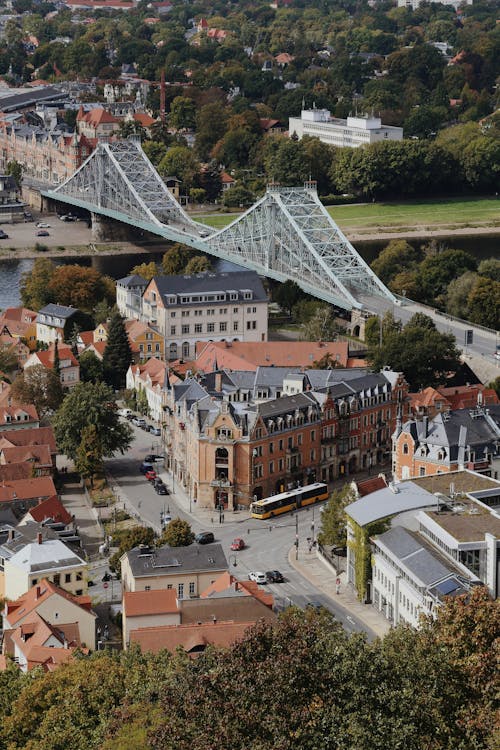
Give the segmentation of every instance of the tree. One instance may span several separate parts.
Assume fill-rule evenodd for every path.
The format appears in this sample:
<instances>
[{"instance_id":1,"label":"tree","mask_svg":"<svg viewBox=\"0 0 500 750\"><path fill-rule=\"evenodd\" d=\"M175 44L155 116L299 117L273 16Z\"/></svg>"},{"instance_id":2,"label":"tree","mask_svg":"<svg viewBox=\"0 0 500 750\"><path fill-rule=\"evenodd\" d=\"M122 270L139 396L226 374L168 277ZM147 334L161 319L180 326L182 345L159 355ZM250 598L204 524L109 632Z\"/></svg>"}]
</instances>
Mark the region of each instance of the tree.
<instances>
[{"instance_id":1,"label":"tree","mask_svg":"<svg viewBox=\"0 0 500 750\"><path fill-rule=\"evenodd\" d=\"M335 546L340 547L345 545L347 541L347 532L345 512L345 507L349 504L355 501L356 497L352 489L349 485L345 485L342 489L334 491L330 497L328 502L322 510L321 517L321 526L318 536L318 542L322 545Z\"/></svg>"},{"instance_id":2,"label":"tree","mask_svg":"<svg viewBox=\"0 0 500 750\"><path fill-rule=\"evenodd\" d=\"M82 352L79 358L80 372L80 380L83 382L88 382L97 383L103 381L103 374L104 372L102 360L101 361L92 350Z\"/></svg>"},{"instance_id":3,"label":"tree","mask_svg":"<svg viewBox=\"0 0 500 750\"><path fill-rule=\"evenodd\" d=\"M162 259L162 270L167 275L177 275L183 273L186 266L190 259L194 257L195 251L187 246L180 243L175 243L167 250Z\"/></svg>"},{"instance_id":4,"label":"tree","mask_svg":"<svg viewBox=\"0 0 500 750\"><path fill-rule=\"evenodd\" d=\"M91 488L93 485L93 479L96 474L102 471L103 467L103 455L101 442L96 425L88 425L82 429L80 445L78 446L75 464L75 468L82 478L90 478Z\"/></svg>"},{"instance_id":5,"label":"tree","mask_svg":"<svg viewBox=\"0 0 500 750\"><path fill-rule=\"evenodd\" d=\"M469 295L474 287L478 278L477 274L471 271L467 271L456 279L452 280L448 286L446 294L446 311L453 316L468 320L469 311L468 310L468 301Z\"/></svg>"},{"instance_id":6,"label":"tree","mask_svg":"<svg viewBox=\"0 0 500 750\"><path fill-rule=\"evenodd\" d=\"M11 175L14 179L19 189L21 188L23 179L23 172L24 170L23 165L18 162L15 159L8 162L5 171L7 175Z\"/></svg>"},{"instance_id":7,"label":"tree","mask_svg":"<svg viewBox=\"0 0 500 750\"><path fill-rule=\"evenodd\" d=\"M58 379L60 379L61 371L59 351L59 341L57 337L54 343L54 353L53 366L52 368Z\"/></svg>"},{"instance_id":8,"label":"tree","mask_svg":"<svg viewBox=\"0 0 500 750\"><path fill-rule=\"evenodd\" d=\"M189 192L189 196L190 200L194 203L201 204L206 200L206 191L202 188L191 188Z\"/></svg>"},{"instance_id":9,"label":"tree","mask_svg":"<svg viewBox=\"0 0 500 750\"><path fill-rule=\"evenodd\" d=\"M127 552L141 545L151 546L155 540L155 532L151 527L141 526L135 526L125 530L118 534L114 534L113 543L115 547L118 543L118 551L110 557L109 564L110 570L120 575L120 558Z\"/></svg>"},{"instance_id":10,"label":"tree","mask_svg":"<svg viewBox=\"0 0 500 750\"><path fill-rule=\"evenodd\" d=\"M224 193L223 201L223 205L229 208L241 208L250 206L255 200L255 196L253 192L241 184L238 184L233 187Z\"/></svg>"},{"instance_id":11,"label":"tree","mask_svg":"<svg viewBox=\"0 0 500 750\"><path fill-rule=\"evenodd\" d=\"M279 283L273 288L273 300L290 315L294 306L304 297L304 293L298 285L293 280L287 279L285 282Z\"/></svg>"},{"instance_id":12,"label":"tree","mask_svg":"<svg viewBox=\"0 0 500 750\"><path fill-rule=\"evenodd\" d=\"M132 354L130 345L123 319L119 312L115 312L111 317L109 324L107 343L103 355L103 364L104 374L106 382L114 388L119 389L125 386L126 375L129 367L132 362Z\"/></svg>"},{"instance_id":13,"label":"tree","mask_svg":"<svg viewBox=\"0 0 500 750\"><path fill-rule=\"evenodd\" d=\"M4 345L0 345L0 373L4 373L6 374L18 369L18 362L16 354L10 346Z\"/></svg>"},{"instance_id":14,"label":"tree","mask_svg":"<svg viewBox=\"0 0 500 750\"><path fill-rule=\"evenodd\" d=\"M177 130L194 128L195 122L196 110L194 100L187 97L179 96L173 99L170 110L169 119L169 125Z\"/></svg>"},{"instance_id":15,"label":"tree","mask_svg":"<svg viewBox=\"0 0 500 750\"><path fill-rule=\"evenodd\" d=\"M266 172L268 179L281 184L295 186L300 185L309 178L308 163L306 151L304 145L299 141L278 137L266 139L264 154L264 163Z\"/></svg>"},{"instance_id":16,"label":"tree","mask_svg":"<svg viewBox=\"0 0 500 750\"><path fill-rule=\"evenodd\" d=\"M191 258L188 262L185 268L185 274L190 275L201 273L205 272L210 270L212 266L209 258L205 255L198 255Z\"/></svg>"},{"instance_id":17,"label":"tree","mask_svg":"<svg viewBox=\"0 0 500 750\"><path fill-rule=\"evenodd\" d=\"M63 389L59 378L52 369L47 368L42 365L36 365L27 368L17 376L12 385L11 392L12 398L21 403L29 404L30 403L34 404L41 420L58 409L63 399Z\"/></svg>"},{"instance_id":18,"label":"tree","mask_svg":"<svg viewBox=\"0 0 500 750\"><path fill-rule=\"evenodd\" d=\"M369 345L368 358L375 370L379 370L388 365L392 370L403 372L412 391L417 391L428 386L435 386L444 382L448 374L457 370L460 364L459 354L453 334L437 332L431 319L429 325L418 325L409 321L403 328L401 332L391 331L383 337L382 347L377 344Z\"/></svg>"},{"instance_id":19,"label":"tree","mask_svg":"<svg viewBox=\"0 0 500 750\"><path fill-rule=\"evenodd\" d=\"M58 266L53 271L48 286L48 290L51 300L56 300L59 304L72 306L89 313L93 311L94 307L103 299L110 304L114 302L116 293L114 280L102 275L95 269L74 264Z\"/></svg>"},{"instance_id":20,"label":"tree","mask_svg":"<svg viewBox=\"0 0 500 750\"><path fill-rule=\"evenodd\" d=\"M163 544L167 544L171 547L189 546L194 540L194 535L188 522L179 518L173 518L166 527L159 541L159 545Z\"/></svg>"},{"instance_id":21,"label":"tree","mask_svg":"<svg viewBox=\"0 0 500 750\"><path fill-rule=\"evenodd\" d=\"M49 286L51 279L56 267L52 261L46 258L37 258L34 262L33 266L30 272L24 272L21 277L20 290L21 299L23 306L36 311L40 310L44 306L51 301L51 295L49 290Z\"/></svg>"},{"instance_id":22,"label":"tree","mask_svg":"<svg viewBox=\"0 0 500 750\"><path fill-rule=\"evenodd\" d=\"M225 134L227 127L227 109L222 103L215 102L207 104L199 109L196 116L196 136L195 147L197 154L202 161L207 161L214 146Z\"/></svg>"},{"instance_id":23,"label":"tree","mask_svg":"<svg viewBox=\"0 0 500 750\"><path fill-rule=\"evenodd\" d=\"M415 268L419 262L423 259L423 254L421 250L415 248L405 240L392 240L388 244L371 264L371 268L383 283L387 285L400 272Z\"/></svg>"},{"instance_id":24,"label":"tree","mask_svg":"<svg viewBox=\"0 0 500 750\"><path fill-rule=\"evenodd\" d=\"M478 267L478 275L485 276L495 281L500 282L500 259L493 257L489 258L481 261Z\"/></svg>"},{"instance_id":25,"label":"tree","mask_svg":"<svg viewBox=\"0 0 500 750\"><path fill-rule=\"evenodd\" d=\"M155 262L153 261L147 263L144 262L140 264L133 267L130 272L131 275L137 275L142 277L145 281L149 282L152 278L158 274L158 270Z\"/></svg>"},{"instance_id":26,"label":"tree","mask_svg":"<svg viewBox=\"0 0 500 750\"><path fill-rule=\"evenodd\" d=\"M305 324L301 337L304 341L332 341L336 339L337 327L332 310L328 305L320 305L309 322Z\"/></svg>"},{"instance_id":27,"label":"tree","mask_svg":"<svg viewBox=\"0 0 500 750\"><path fill-rule=\"evenodd\" d=\"M101 458L114 456L118 451L123 454L131 444L133 435L131 427L119 419L112 389L104 383L78 383L66 396L55 416L53 422L53 426L59 450L73 460L77 460L83 431L85 427L96 426L95 441L99 440L102 453Z\"/></svg>"},{"instance_id":28,"label":"tree","mask_svg":"<svg viewBox=\"0 0 500 750\"><path fill-rule=\"evenodd\" d=\"M473 322L490 328L496 331L500 329L500 282L484 277L479 277L470 292L467 300L469 315L469 319Z\"/></svg>"},{"instance_id":29,"label":"tree","mask_svg":"<svg viewBox=\"0 0 500 750\"><path fill-rule=\"evenodd\" d=\"M450 282L467 271L476 271L477 265L476 259L468 253L461 250L448 249L429 256L420 264L418 271L418 280L421 290L421 300L433 304L443 298Z\"/></svg>"},{"instance_id":30,"label":"tree","mask_svg":"<svg viewBox=\"0 0 500 750\"><path fill-rule=\"evenodd\" d=\"M190 148L183 146L172 146L167 152L158 166L158 172L163 176L176 176L180 181L187 192L193 185L196 176L200 170L200 165L195 156Z\"/></svg>"}]
</instances>

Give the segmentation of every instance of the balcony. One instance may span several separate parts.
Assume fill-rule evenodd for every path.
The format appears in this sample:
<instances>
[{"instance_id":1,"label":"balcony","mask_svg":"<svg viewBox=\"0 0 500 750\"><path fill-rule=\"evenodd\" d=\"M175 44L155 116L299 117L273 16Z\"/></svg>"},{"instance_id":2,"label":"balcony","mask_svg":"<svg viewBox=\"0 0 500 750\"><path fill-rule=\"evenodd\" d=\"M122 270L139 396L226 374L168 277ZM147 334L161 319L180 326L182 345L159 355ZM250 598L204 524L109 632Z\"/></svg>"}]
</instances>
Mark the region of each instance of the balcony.
<instances>
[{"instance_id":1,"label":"balcony","mask_svg":"<svg viewBox=\"0 0 500 750\"><path fill-rule=\"evenodd\" d=\"M210 486L212 487L223 488L230 488L232 485L231 481L227 479L215 479L210 482Z\"/></svg>"},{"instance_id":2,"label":"balcony","mask_svg":"<svg viewBox=\"0 0 500 750\"><path fill-rule=\"evenodd\" d=\"M286 453L287 455L291 455L298 454L299 450L299 447L297 446L288 446L286 449Z\"/></svg>"}]
</instances>

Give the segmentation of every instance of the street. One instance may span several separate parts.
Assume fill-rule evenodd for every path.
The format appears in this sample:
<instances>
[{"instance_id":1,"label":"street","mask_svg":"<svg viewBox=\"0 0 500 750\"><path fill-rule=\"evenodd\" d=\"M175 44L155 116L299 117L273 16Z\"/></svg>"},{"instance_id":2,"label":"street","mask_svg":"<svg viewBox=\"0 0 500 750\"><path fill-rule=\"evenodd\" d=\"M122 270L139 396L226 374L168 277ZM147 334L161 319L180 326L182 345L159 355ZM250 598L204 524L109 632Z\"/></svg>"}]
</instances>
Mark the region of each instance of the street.
<instances>
[{"instance_id":1,"label":"street","mask_svg":"<svg viewBox=\"0 0 500 750\"><path fill-rule=\"evenodd\" d=\"M302 577L289 561L289 552L300 559L316 553L309 551L308 538L312 538L319 528L320 515L319 507L302 509L297 515L284 515L279 520L265 521L250 518L247 512L237 512L226 511L221 524L218 512L199 508L187 498L168 473L161 468L161 463L157 463L156 472L160 475L171 493L165 497L157 495L152 486L139 471L139 465L147 453L161 453L159 439L132 425L136 437L127 454L107 460L106 468L110 475L116 492L128 510L160 533L161 529L160 513L165 511L172 516L187 520L195 533L202 531L213 531L216 541L222 545L229 563L230 571L242 579L246 579L251 571L265 571L277 569L283 574L285 582L280 584L267 584L265 588L272 592L276 600L277 608L282 609L293 604L304 608L308 602L318 602L330 611L348 632L364 632L373 637L371 629ZM233 552L229 548L235 537L242 537L246 546L244 550ZM295 550L296 524L298 528L299 547Z\"/></svg>"}]
</instances>

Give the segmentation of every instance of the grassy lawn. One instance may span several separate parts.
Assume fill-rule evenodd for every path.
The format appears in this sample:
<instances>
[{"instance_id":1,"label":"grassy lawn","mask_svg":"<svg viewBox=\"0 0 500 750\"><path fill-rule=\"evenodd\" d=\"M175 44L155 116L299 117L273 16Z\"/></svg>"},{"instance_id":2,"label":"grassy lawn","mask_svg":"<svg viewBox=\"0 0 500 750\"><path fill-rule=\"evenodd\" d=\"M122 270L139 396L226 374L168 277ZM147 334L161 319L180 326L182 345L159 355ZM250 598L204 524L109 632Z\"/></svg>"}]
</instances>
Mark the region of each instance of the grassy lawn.
<instances>
[{"instance_id":1,"label":"grassy lawn","mask_svg":"<svg viewBox=\"0 0 500 750\"><path fill-rule=\"evenodd\" d=\"M451 228L457 225L462 225L483 223L500 225L500 199L472 199L461 199L426 200L399 203L349 204L351 205L326 207L331 216L341 228L356 227L401 226L406 228L414 226L447 225ZM238 216L235 214L211 214L204 216L197 216L196 219L216 228L223 228Z\"/></svg>"}]
</instances>

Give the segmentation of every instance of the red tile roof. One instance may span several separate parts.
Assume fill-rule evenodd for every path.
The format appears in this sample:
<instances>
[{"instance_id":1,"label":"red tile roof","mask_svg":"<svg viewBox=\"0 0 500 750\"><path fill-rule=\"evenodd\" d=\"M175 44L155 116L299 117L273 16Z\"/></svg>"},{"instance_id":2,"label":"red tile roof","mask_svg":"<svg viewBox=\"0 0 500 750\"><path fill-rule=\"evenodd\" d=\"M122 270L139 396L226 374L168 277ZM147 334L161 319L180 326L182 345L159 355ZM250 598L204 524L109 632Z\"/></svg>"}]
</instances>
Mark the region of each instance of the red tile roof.
<instances>
[{"instance_id":1,"label":"red tile roof","mask_svg":"<svg viewBox=\"0 0 500 750\"><path fill-rule=\"evenodd\" d=\"M123 604L124 614L129 617L148 615L157 615L171 613L177 613L179 610L177 602L177 596L174 589L167 589L163 590L144 591L130 592L125 592L123 598Z\"/></svg>"},{"instance_id":2,"label":"red tile roof","mask_svg":"<svg viewBox=\"0 0 500 750\"><path fill-rule=\"evenodd\" d=\"M31 428L20 430L3 430L0 434L0 446L9 444L11 446L42 445L49 445L51 453L55 454L57 451L55 439L53 431L51 427L41 427L37 428Z\"/></svg>"},{"instance_id":3,"label":"red tile roof","mask_svg":"<svg viewBox=\"0 0 500 750\"><path fill-rule=\"evenodd\" d=\"M240 580L228 572L224 572L204 591L200 594L200 598L209 598L212 594L230 590L239 592L247 596L252 596L259 601L271 608L274 604L274 596L263 589L254 581Z\"/></svg>"},{"instance_id":4,"label":"red tile roof","mask_svg":"<svg viewBox=\"0 0 500 750\"><path fill-rule=\"evenodd\" d=\"M51 344L47 350L34 352L33 355L37 357L40 363L47 368L52 368L54 364L55 349L55 345ZM64 361L68 360L70 364L65 366L71 366L76 367L78 366L78 362L69 346L58 344L58 351L61 367L64 367Z\"/></svg>"},{"instance_id":5,"label":"red tile roof","mask_svg":"<svg viewBox=\"0 0 500 750\"><path fill-rule=\"evenodd\" d=\"M59 498L55 495L46 500L42 501L36 506L30 509L29 514L35 522L42 523L49 519L68 525L72 522L72 516L66 509Z\"/></svg>"},{"instance_id":6,"label":"red tile roof","mask_svg":"<svg viewBox=\"0 0 500 750\"><path fill-rule=\"evenodd\" d=\"M10 627L14 626L26 617L30 613L36 610L40 604L56 594L64 598L79 607L90 613L92 613L90 596L75 596L65 591L46 579L42 579L37 585L33 586L16 600L7 602L5 606L4 614L8 620Z\"/></svg>"},{"instance_id":7,"label":"red tile roof","mask_svg":"<svg viewBox=\"0 0 500 750\"><path fill-rule=\"evenodd\" d=\"M387 486L387 482L386 482L384 477L376 476L367 479L356 483L357 489L360 497L364 497L378 490L383 489Z\"/></svg>"},{"instance_id":8,"label":"red tile roof","mask_svg":"<svg viewBox=\"0 0 500 750\"><path fill-rule=\"evenodd\" d=\"M134 120L144 127L147 128L155 124L156 120L147 113L134 113L133 118ZM155 18L154 21L155 23L160 21L160 18Z\"/></svg>"},{"instance_id":9,"label":"red tile roof","mask_svg":"<svg viewBox=\"0 0 500 750\"><path fill-rule=\"evenodd\" d=\"M0 453L5 464L12 464L29 462L30 464L38 466L44 466L52 468L52 461L49 445L41 445L33 446L29 445L27 446L16 446L12 447L6 446L0 447Z\"/></svg>"},{"instance_id":10,"label":"red tile roof","mask_svg":"<svg viewBox=\"0 0 500 750\"><path fill-rule=\"evenodd\" d=\"M328 353L338 361L339 367L346 367L348 363L348 342L314 342L294 341L292 346L289 342L234 342L198 342L196 346L196 369L205 372L212 372L215 365L220 369L255 371L258 366L311 367L314 361L319 360Z\"/></svg>"},{"instance_id":11,"label":"red tile roof","mask_svg":"<svg viewBox=\"0 0 500 750\"><path fill-rule=\"evenodd\" d=\"M87 112L85 112L83 107L80 107L77 117L77 121L84 121L96 127L97 126L104 123L112 123L117 124L121 121L103 108L94 108ZM133 3L122 3L118 2L114 3L93 3L92 0L89 0L89 4L102 5L103 7L108 4L110 8L114 5L119 6L129 6L133 7ZM68 0L67 4L71 3L77 6L78 2L72 3L72 0Z\"/></svg>"},{"instance_id":12,"label":"red tile roof","mask_svg":"<svg viewBox=\"0 0 500 750\"><path fill-rule=\"evenodd\" d=\"M10 406L0 406L0 426L13 423L22 423L38 421L38 414L35 406L31 404L21 404L15 403ZM28 415L29 419L25 421L24 414Z\"/></svg>"},{"instance_id":13,"label":"red tile roof","mask_svg":"<svg viewBox=\"0 0 500 750\"><path fill-rule=\"evenodd\" d=\"M0 484L0 503L9 503L15 501L47 499L57 494L55 486L51 477L44 476L29 479L19 480L14 480Z\"/></svg>"},{"instance_id":14,"label":"red tile roof","mask_svg":"<svg viewBox=\"0 0 500 750\"><path fill-rule=\"evenodd\" d=\"M179 646L191 655L195 656L204 650L209 644L221 648L228 648L243 638L245 633L254 623L250 622L242 622L227 621L223 622L182 625L162 626L154 628L142 628L130 631L130 643L137 643L142 650L157 653L162 649L166 649L173 653Z\"/></svg>"}]
</instances>

